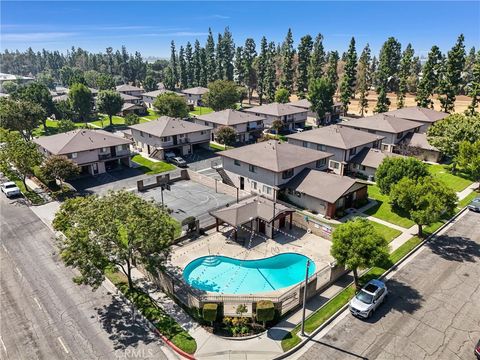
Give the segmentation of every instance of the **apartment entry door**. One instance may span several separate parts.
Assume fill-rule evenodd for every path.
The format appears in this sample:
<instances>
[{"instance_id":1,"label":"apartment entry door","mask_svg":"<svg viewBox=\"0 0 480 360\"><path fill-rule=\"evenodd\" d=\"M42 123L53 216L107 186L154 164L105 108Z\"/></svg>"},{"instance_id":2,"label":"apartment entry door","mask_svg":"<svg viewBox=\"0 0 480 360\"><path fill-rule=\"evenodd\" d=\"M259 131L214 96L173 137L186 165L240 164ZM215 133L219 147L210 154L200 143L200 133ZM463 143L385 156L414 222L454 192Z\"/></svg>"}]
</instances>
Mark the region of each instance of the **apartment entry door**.
<instances>
[{"instance_id":1,"label":"apartment entry door","mask_svg":"<svg viewBox=\"0 0 480 360\"><path fill-rule=\"evenodd\" d=\"M240 177L240 190L244 190L245 183L244 178L245 177Z\"/></svg>"}]
</instances>

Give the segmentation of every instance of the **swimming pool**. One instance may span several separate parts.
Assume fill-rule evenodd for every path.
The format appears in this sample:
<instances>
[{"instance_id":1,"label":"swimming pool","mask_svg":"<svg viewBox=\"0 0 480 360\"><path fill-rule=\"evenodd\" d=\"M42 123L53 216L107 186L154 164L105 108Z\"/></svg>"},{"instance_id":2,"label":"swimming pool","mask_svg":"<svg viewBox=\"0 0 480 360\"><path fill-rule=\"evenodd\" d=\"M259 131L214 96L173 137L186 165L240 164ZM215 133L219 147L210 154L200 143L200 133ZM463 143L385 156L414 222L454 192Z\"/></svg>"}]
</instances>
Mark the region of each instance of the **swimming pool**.
<instances>
[{"instance_id":1,"label":"swimming pool","mask_svg":"<svg viewBox=\"0 0 480 360\"><path fill-rule=\"evenodd\" d=\"M243 260L222 256L213 255L198 258L190 262L184 269L183 276L186 281L190 286L205 291L230 294L249 294L272 291L294 285L302 281L305 277L306 263L309 258L301 254L295 253L284 253L271 257L253 260ZM315 271L315 264L310 259L309 276L313 275Z\"/></svg>"}]
</instances>

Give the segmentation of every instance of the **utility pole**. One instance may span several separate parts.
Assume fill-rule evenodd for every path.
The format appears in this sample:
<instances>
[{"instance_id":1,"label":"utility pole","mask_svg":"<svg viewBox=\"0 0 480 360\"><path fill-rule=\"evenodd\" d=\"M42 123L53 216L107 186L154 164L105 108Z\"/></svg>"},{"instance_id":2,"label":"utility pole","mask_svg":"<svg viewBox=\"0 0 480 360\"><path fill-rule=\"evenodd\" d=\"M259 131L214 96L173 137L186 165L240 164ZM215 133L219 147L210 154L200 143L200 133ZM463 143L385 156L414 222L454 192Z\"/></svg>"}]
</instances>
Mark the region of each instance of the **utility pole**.
<instances>
[{"instance_id":1,"label":"utility pole","mask_svg":"<svg viewBox=\"0 0 480 360\"><path fill-rule=\"evenodd\" d=\"M307 260L306 267L305 283L304 287L303 302L302 316L301 335L304 336L305 336L304 329L305 321L306 303L306 299L308 280L309 268L310 264L310 260Z\"/></svg>"}]
</instances>

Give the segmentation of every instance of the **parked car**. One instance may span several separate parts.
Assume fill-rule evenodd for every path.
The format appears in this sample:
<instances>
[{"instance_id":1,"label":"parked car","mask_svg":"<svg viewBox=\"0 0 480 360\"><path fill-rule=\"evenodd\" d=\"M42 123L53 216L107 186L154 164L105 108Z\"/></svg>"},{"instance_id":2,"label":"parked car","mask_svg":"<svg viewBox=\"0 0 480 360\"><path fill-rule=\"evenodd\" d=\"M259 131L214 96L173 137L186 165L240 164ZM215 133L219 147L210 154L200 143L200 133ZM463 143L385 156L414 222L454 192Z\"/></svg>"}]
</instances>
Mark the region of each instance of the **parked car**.
<instances>
[{"instance_id":1,"label":"parked car","mask_svg":"<svg viewBox=\"0 0 480 360\"><path fill-rule=\"evenodd\" d=\"M300 133L304 131L304 129L302 128L294 128L292 131L292 133Z\"/></svg>"},{"instance_id":2,"label":"parked car","mask_svg":"<svg viewBox=\"0 0 480 360\"><path fill-rule=\"evenodd\" d=\"M350 302L349 305L350 312L355 316L358 316L362 318L369 318L378 307L385 299L388 293L385 283L377 279L373 279L366 284L355 296Z\"/></svg>"},{"instance_id":3,"label":"parked car","mask_svg":"<svg viewBox=\"0 0 480 360\"><path fill-rule=\"evenodd\" d=\"M476 212L480 212L480 197L478 197L471 201L470 203L467 207L468 209Z\"/></svg>"},{"instance_id":4,"label":"parked car","mask_svg":"<svg viewBox=\"0 0 480 360\"><path fill-rule=\"evenodd\" d=\"M173 157L169 158L169 162L170 162L175 165L183 168L188 166L187 163L182 157L176 156L177 157Z\"/></svg>"},{"instance_id":5,"label":"parked car","mask_svg":"<svg viewBox=\"0 0 480 360\"><path fill-rule=\"evenodd\" d=\"M477 360L480 360L480 339L479 339L476 345L474 351L475 356L476 354Z\"/></svg>"},{"instance_id":6,"label":"parked car","mask_svg":"<svg viewBox=\"0 0 480 360\"><path fill-rule=\"evenodd\" d=\"M21 195L21 192L15 182L9 181L1 184L1 191L5 194L7 198L11 198L12 197Z\"/></svg>"}]
</instances>

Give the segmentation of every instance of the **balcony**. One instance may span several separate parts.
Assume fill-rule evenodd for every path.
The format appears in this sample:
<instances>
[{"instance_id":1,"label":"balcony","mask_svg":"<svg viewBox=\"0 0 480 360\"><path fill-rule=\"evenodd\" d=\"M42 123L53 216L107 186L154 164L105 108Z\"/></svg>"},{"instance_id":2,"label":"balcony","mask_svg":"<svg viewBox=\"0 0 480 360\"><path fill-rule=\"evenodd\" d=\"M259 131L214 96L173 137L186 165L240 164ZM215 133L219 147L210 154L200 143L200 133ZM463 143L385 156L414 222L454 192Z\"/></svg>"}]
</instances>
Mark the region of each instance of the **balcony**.
<instances>
[{"instance_id":1,"label":"balcony","mask_svg":"<svg viewBox=\"0 0 480 360\"><path fill-rule=\"evenodd\" d=\"M112 158L111 153L106 153L108 154L100 154L98 155L99 159L100 160L104 160Z\"/></svg>"}]
</instances>

